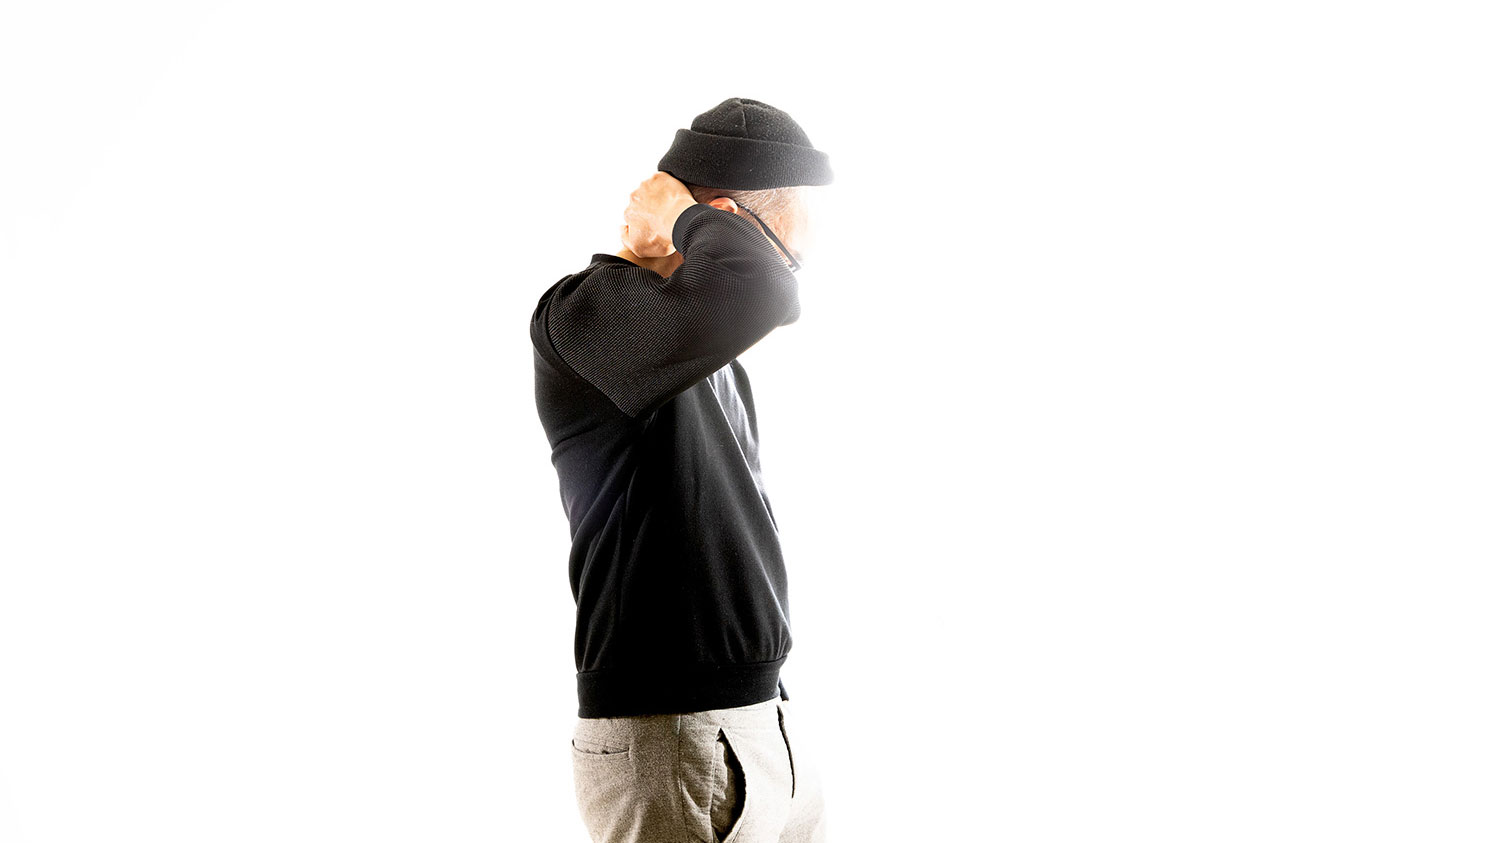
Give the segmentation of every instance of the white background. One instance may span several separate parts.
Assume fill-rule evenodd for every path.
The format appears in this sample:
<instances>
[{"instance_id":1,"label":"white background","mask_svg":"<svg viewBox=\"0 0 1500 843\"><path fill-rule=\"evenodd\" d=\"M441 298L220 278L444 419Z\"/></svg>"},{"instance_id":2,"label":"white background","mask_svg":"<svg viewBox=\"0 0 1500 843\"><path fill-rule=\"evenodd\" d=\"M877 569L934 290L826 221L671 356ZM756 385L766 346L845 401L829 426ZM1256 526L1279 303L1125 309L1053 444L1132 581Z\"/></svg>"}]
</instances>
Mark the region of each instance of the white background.
<instances>
[{"instance_id":1,"label":"white background","mask_svg":"<svg viewBox=\"0 0 1500 843\"><path fill-rule=\"evenodd\" d=\"M262 2L7 2L0 27L0 841L581 841L567 748L575 709L566 523L532 399L527 320L539 294L597 251L613 252L624 200L692 116L733 95L785 108L831 156L838 183L818 191L819 241L803 277L803 318L745 355L759 403L766 470L790 565L796 647L785 671L807 757L823 774L834 841L1494 841L1500 832L1497 371L1497 32L1475 3L1145 3L909 4L581 4Z\"/></svg>"}]
</instances>

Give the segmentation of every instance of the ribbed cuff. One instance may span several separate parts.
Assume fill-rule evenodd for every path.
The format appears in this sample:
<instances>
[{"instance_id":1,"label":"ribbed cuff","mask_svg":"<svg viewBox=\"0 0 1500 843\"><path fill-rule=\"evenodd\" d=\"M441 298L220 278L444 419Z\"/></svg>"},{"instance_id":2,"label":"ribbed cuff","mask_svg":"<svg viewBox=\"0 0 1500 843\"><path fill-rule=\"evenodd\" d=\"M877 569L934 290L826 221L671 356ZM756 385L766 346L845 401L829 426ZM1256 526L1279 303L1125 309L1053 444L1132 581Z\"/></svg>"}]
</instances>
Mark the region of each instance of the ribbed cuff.
<instances>
[{"instance_id":1,"label":"ribbed cuff","mask_svg":"<svg viewBox=\"0 0 1500 843\"><path fill-rule=\"evenodd\" d=\"M685 242L688 238L688 228L693 222L705 213L729 213L704 203L698 203L684 210L678 217L674 223L672 234L673 245L679 251L683 251Z\"/></svg>"}]
</instances>

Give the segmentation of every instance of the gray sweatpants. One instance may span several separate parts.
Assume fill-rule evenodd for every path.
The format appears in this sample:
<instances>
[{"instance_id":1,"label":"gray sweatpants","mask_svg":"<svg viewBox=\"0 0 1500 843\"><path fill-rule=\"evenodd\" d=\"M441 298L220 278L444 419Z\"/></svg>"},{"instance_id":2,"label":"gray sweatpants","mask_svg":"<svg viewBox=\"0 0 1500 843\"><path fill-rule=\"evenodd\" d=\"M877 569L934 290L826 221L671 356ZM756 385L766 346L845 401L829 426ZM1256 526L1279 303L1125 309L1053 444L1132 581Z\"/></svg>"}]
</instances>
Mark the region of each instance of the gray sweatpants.
<instances>
[{"instance_id":1,"label":"gray sweatpants","mask_svg":"<svg viewBox=\"0 0 1500 843\"><path fill-rule=\"evenodd\" d=\"M793 751L796 720L788 714L788 702L778 698L747 706L682 714L577 719L572 740L574 779L580 812L594 843L822 843L824 838L823 803L820 781L808 762Z\"/></svg>"}]
</instances>

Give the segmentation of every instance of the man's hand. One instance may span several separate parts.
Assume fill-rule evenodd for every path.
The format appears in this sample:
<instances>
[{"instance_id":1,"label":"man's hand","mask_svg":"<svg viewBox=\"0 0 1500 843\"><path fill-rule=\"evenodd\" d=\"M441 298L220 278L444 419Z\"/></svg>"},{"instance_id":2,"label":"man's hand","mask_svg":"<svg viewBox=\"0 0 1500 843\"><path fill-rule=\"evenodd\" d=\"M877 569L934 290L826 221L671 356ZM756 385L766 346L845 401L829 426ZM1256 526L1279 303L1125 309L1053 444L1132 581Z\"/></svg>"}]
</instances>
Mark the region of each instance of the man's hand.
<instances>
[{"instance_id":1,"label":"man's hand","mask_svg":"<svg viewBox=\"0 0 1500 843\"><path fill-rule=\"evenodd\" d=\"M624 212L625 225L621 228L621 240L627 250L643 258L664 257L676 252L672 240L673 225L682 212L696 203L684 184L665 172L658 172L642 182L630 196L630 201Z\"/></svg>"}]
</instances>

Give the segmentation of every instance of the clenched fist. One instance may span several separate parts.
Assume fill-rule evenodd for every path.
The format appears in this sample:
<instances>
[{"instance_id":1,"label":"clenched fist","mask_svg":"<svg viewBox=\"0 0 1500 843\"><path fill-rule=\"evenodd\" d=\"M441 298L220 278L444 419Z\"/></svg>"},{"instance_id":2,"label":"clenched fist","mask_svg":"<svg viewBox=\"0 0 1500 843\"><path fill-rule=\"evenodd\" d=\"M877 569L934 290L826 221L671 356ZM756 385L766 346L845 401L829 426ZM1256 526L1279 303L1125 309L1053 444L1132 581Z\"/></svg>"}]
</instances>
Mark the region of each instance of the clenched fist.
<instances>
[{"instance_id":1,"label":"clenched fist","mask_svg":"<svg viewBox=\"0 0 1500 843\"><path fill-rule=\"evenodd\" d=\"M625 247L636 255L646 258L669 256L675 251L671 238L674 224L682 212L696 203L684 184L666 172L658 172L642 182L631 194L629 203L624 212L625 223L621 231L621 240Z\"/></svg>"}]
</instances>

